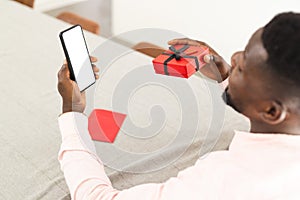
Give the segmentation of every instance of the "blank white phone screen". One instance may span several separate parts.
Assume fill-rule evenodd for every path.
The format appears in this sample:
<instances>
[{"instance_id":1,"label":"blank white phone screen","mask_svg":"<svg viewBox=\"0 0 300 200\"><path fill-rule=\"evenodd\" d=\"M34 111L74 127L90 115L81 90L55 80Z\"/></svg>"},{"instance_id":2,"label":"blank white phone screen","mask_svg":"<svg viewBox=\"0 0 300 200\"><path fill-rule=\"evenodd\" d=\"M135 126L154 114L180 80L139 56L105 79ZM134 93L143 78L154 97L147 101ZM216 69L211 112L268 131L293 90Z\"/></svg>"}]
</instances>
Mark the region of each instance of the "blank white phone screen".
<instances>
[{"instance_id":1,"label":"blank white phone screen","mask_svg":"<svg viewBox=\"0 0 300 200\"><path fill-rule=\"evenodd\" d=\"M66 48L68 53L71 65L73 69L74 75L80 91L82 91L88 87L95 82L95 79L92 67L87 49L83 35L83 34L82 30L80 26L77 26L63 33L63 37L65 45Z\"/></svg>"}]
</instances>

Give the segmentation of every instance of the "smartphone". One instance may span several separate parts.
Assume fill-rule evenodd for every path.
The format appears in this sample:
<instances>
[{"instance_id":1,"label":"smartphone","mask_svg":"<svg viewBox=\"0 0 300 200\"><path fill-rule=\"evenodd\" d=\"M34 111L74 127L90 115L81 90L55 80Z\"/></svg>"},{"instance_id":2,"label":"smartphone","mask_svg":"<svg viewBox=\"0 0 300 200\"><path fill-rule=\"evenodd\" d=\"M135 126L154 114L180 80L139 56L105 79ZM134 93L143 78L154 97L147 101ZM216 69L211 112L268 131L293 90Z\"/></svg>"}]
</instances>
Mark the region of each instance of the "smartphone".
<instances>
[{"instance_id":1,"label":"smartphone","mask_svg":"<svg viewBox=\"0 0 300 200\"><path fill-rule=\"evenodd\" d=\"M93 72L92 65L83 32L81 25L75 25L59 33L59 35L64 52L66 59L68 63L68 67L70 72L70 79L76 82L81 92L85 90L89 87L94 84L96 80Z\"/></svg>"}]
</instances>

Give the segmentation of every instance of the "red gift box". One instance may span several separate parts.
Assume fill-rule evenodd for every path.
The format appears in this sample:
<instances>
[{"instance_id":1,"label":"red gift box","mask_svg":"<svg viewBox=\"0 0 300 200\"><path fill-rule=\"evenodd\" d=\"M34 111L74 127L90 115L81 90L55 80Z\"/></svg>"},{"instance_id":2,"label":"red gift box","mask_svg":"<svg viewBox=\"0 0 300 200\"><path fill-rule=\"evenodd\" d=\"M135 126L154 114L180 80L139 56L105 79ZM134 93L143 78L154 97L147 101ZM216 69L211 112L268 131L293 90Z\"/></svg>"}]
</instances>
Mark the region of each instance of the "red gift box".
<instances>
[{"instance_id":1,"label":"red gift box","mask_svg":"<svg viewBox=\"0 0 300 200\"><path fill-rule=\"evenodd\" d=\"M199 46L179 45L175 45L168 48L170 49L157 57L152 61L154 66L155 71L157 74L161 74L180 77L187 78L189 77L197 71L206 64L203 59L205 55L209 54L209 49L206 47Z\"/></svg>"},{"instance_id":2,"label":"red gift box","mask_svg":"<svg viewBox=\"0 0 300 200\"><path fill-rule=\"evenodd\" d=\"M99 141L112 143L115 139L124 120L126 116L125 114L99 109L94 109L90 115L88 119L88 129L92 139L95 140Z\"/></svg>"}]
</instances>

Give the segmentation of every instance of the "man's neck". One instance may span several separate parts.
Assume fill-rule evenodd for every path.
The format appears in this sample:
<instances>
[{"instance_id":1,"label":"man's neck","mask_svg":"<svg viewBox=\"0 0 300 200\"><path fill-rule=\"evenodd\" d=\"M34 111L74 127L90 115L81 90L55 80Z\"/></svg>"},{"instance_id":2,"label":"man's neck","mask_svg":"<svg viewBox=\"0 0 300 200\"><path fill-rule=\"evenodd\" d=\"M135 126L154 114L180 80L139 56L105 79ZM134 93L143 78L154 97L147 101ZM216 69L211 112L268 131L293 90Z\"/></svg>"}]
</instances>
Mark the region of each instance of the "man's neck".
<instances>
[{"instance_id":1,"label":"man's neck","mask_svg":"<svg viewBox=\"0 0 300 200\"><path fill-rule=\"evenodd\" d=\"M294 126L278 125L274 125L264 124L252 121L251 122L251 127L250 132L253 133L259 133L272 134L276 133L281 134L298 135L300 135L300 127L298 126Z\"/></svg>"}]
</instances>

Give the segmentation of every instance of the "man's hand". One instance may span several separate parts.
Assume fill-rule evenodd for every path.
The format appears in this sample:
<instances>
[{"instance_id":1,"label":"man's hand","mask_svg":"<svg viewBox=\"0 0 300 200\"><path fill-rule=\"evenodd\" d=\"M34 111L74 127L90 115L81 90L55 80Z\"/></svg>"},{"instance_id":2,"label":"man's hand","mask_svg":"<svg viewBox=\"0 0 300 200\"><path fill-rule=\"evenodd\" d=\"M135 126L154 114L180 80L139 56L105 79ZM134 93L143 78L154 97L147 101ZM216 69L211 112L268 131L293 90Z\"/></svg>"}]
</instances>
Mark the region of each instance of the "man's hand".
<instances>
[{"instance_id":1,"label":"man's hand","mask_svg":"<svg viewBox=\"0 0 300 200\"><path fill-rule=\"evenodd\" d=\"M210 78L219 82L221 82L226 79L229 75L231 66L213 49L210 46L203 42L186 38L181 38L183 39L175 39L168 42L169 45L184 45L197 46L201 46L208 47L209 49L210 54L204 56L204 60L207 64L202 68L200 70L204 75Z\"/></svg>"},{"instance_id":2,"label":"man's hand","mask_svg":"<svg viewBox=\"0 0 300 200\"><path fill-rule=\"evenodd\" d=\"M86 101L85 92L81 93L76 82L71 80L70 77L70 73L66 62L66 60L58 73L58 90L61 96L62 96L63 104L62 109L62 113L71 112L79 112L83 113L85 109L86 105ZM92 64L95 77L96 79L100 78L98 74L99 70L94 64ZM93 57L91 57L91 59L92 63L97 62L97 58Z\"/></svg>"}]
</instances>

